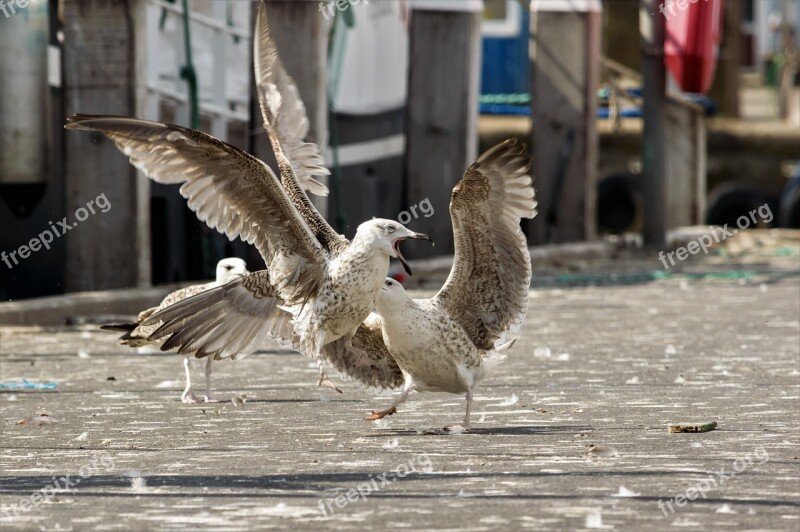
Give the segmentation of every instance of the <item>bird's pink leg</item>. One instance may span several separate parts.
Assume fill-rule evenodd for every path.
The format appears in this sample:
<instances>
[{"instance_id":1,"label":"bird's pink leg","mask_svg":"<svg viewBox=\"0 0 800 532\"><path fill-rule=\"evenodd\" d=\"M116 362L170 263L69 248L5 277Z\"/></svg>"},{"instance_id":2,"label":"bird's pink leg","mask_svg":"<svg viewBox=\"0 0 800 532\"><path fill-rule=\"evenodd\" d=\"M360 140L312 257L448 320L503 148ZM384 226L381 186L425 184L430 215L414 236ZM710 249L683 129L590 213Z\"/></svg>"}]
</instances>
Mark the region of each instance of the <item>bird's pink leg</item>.
<instances>
[{"instance_id":1,"label":"bird's pink leg","mask_svg":"<svg viewBox=\"0 0 800 532\"><path fill-rule=\"evenodd\" d=\"M186 384L185 389L181 397L182 402L185 404L194 404L199 402L192 390L191 378L190 369L190 360L189 356L184 356L184 360L183 362L185 373L185 380Z\"/></svg>"},{"instance_id":2,"label":"bird's pink leg","mask_svg":"<svg viewBox=\"0 0 800 532\"><path fill-rule=\"evenodd\" d=\"M412 386L407 386L388 409L380 411L372 411L370 416L363 418L368 421L376 421L397 412L397 406L398 406L407 399L410 393L415 388Z\"/></svg>"},{"instance_id":3,"label":"bird's pink leg","mask_svg":"<svg viewBox=\"0 0 800 532\"><path fill-rule=\"evenodd\" d=\"M213 357L208 355L205 370L206 384L206 388L205 403L218 403L223 402L222 400L212 397L211 392L211 366L213 362Z\"/></svg>"},{"instance_id":4,"label":"bird's pink leg","mask_svg":"<svg viewBox=\"0 0 800 532\"><path fill-rule=\"evenodd\" d=\"M461 425L457 425L444 428L445 432L450 433L461 433L469 429L470 425L470 416L471 408L473 400L473 394L471 389L469 389L466 394L466 401L467 401L465 417Z\"/></svg>"},{"instance_id":5,"label":"bird's pink leg","mask_svg":"<svg viewBox=\"0 0 800 532\"><path fill-rule=\"evenodd\" d=\"M328 387L334 390L339 393L343 393L342 390L337 387L329 378L320 365L320 374L318 382L318 386L323 387Z\"/></svg>"}]
</instances>

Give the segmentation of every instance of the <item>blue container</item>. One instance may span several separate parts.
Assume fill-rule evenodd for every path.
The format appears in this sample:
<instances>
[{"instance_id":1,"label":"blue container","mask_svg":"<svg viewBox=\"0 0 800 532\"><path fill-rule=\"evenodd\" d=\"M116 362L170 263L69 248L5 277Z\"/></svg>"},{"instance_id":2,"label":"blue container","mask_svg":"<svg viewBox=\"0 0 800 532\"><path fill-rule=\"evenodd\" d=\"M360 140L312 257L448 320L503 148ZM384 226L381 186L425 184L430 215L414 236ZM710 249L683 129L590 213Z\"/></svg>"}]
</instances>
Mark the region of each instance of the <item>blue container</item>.
<instances>
[{"instance_id":1,"label":"blue container","mask_svg":"<svg viewBox=\"0 0 800 532\"><path fill-rule=\"evenodd\" d=\"M483 51L481 85L481 95L487 95L529 93L531 85L530 72L529 49L530 14L528 10L523 9L518 1L507 2L506 19L500 20L483 21Z\"/></svg>"}]
</instances>

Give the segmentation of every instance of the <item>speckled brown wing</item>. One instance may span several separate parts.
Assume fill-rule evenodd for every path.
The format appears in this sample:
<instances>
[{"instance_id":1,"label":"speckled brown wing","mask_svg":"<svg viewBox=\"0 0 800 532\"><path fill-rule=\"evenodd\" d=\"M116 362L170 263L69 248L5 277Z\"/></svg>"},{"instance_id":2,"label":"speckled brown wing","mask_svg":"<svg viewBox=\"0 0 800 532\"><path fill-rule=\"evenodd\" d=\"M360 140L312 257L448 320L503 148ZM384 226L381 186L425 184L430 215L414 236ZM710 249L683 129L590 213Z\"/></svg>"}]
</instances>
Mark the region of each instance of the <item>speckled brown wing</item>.
<instances>
[{"instance_id":1,"label":"speckled brown wing","mask_svg":"<svg viewBox=\"0 0 800 532\"><path fill-rule=\"evenodd\" d=\"M359 327L351 341L352 346L361 351L356 351L347 348L346 341L344 337L325 345L321 350L322 358L343 375L365 386L382 389L393 389L401 387L405 377L384 343L381 330L381 318L375 314L371 314Z\"/></svg>"},{"instance_id":2,"label":"speckled brown wing","mask_svg":"<svg viewBox=\"0 0 800 532\"><path fill-rule=\"evenodd\" d=\"M330 171L326 167L318 146L305 140L309 132L309 122L304 104L295 83L286 70L279 56L278 50L269 30L264 3L260 1L257 13L253 49L255 81L258 87L263 90L258 93L264 122L271 125L284 154L291 163L297 183L310 192L319 195L327 195L329 192L326 186L313 179L313 176L329 175Z\"/></svg>"},{"instance_id":3,"label":"speckled brown wing","mask_svg":"<svg viewBox=\"0 0 800 532\"><path fill-rule=\"evenodd\" d=\"M158 311L170 306L180 301L202 292L214 286L213 282L208 284L194 285L182 288L169 294L162 300L158 306L149 308L140 312L137 317L136 321L131 323L109 324L100 327L105 330L124 331L126 333L119 337L120 343L130 347L141 347L155 342L148 337L161 326L161 322L157 322L151 325L143 325L144 321Z\"/></svg>"},{"instance_id":4,"label":"speckled brown wing","mask_svg":"<svg viewBox=\"0 0 800 532\"><path fill-rule=\"evenodd\" d=\"M265 128L268 134L279 169L282 184L311 231L326 251L338 256L349 244L346 238L335 231L312 205L303 189L319 195L328 195L327 187L315 180L312 176L329 175L329 171L317 145L305 140L309 131L309 123L304 105L294 81L288 74L280 58L277 47L270 33L263 1L258 8L253 54L256 85Z\"/></svg>"},{"instance_id":5,"label":"speckled brown wing","mask_svg":"<svg viewBox=\"0 0 800 532\"><path fill-rule=\"evenodd\" d=\"M164 351L176 350L178 354L194 354L198 359L210 356L216 359L246 355L260 348L267 339L277 340L284 344L297 345L297 339L293 332L290 313L282 309L283 301L278 295L267 271L254 272L221 286L215 287L162 309L143 321L143 325L157 328L149 335L152 340L165 340L160 348Z\"/></svg>"},{"instance_id":6,"label":"speckled brown wing","mask_svg":"<svg viewBox=\"0 0 800 532\"><path fill-rule=\"evenodd\" d=\"M210 356L216 359L246 355L261 347L266 339L274 340L285 347L304 352L299 338L293 331L291 314L283 309L283 303L274 291L268 271L255 272L222 286L213 288L164 308L144 320L144 326L157 328L150 336L151 340L165 340L160 349L164 351L176 350L180 354L193 354L198 358ZM392 389L403 385L403 375L383 342L380 318L373 313L357 330L351 342L358 351L348 348L344 337L321 347L320 358L333 366L343 375L369 387Z\"/></svg>"},{"instance_id":7,"label":"speckled brown wing","mask_svg":"<svg viewBox=\"0 0 800 532\"><path fill-rule=\"evenodd\" d=\"M520 218L534 218L536 204L531 178L528 174L529 160L522 156L515 139L509 139L488 150L470 167L452 192L450 208L455 244L454 262L447 281L434 300L465 329L473 343L480 349L489 350L503 334L520 325L526 315L531 272L530 258L525 237L520 228Z\"/></svg>"},{"instance_id":8,"label":"speckled brown wing","mask_svg":"<svg viewBox=\"0 0 800 532\"><path fill-rule=\"evenodd\" d=\"M180 192L199 219L233 239L238 236L257 247L273 276L277 293L288 302L302 302L317 291L323 282L327 271L327 260L323 248L308 227L272 170L261 161L238 149L201 132L181 127L123 117L76 115L68 119L67 129L97 131L110 138L121 151L130 158L132 164L155 181L166 184L181 184Z\"/></svg>"},{"instance_id":9,"label":"speckled brown wing","mask_svg":"<svg viewBox=\"0 0 800 532\"><path fill-rule=\"evenodd\" d=\"M142 322L157 312L195 295L207 290L213 286L213 282L208 284L193 285L180 289L169 294L164 298L158 306L141 312L138 317L139 326L130 333L130 338L148 338L161 324L161 322L157 322L151 325L144 326Z\"/></svg>"}]
</instances>

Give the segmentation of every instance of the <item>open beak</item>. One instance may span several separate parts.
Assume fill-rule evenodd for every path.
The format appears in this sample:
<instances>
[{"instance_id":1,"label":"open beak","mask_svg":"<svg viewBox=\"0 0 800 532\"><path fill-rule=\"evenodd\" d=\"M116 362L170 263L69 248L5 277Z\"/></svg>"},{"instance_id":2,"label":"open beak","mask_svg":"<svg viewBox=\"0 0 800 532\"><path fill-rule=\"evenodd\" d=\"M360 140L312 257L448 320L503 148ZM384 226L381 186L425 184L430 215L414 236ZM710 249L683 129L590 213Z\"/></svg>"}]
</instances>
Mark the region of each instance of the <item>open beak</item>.
<instances>
[{"instance_id":1,"label":"open beak","mask_svg":"<svg viewBox=\"0 0 800 532\"><path fill-rule=\"evenodd\" d=\"M409 276L413 275L410 267L400 251L399 246L400 241L407 238L425 240L432 242L434 241L427 235L420 233L412 233L411 235L404 237L396 239L392 244L392 248L395 254L395 256L402 264L404 269Z\"/></svg>"}]
</instances>

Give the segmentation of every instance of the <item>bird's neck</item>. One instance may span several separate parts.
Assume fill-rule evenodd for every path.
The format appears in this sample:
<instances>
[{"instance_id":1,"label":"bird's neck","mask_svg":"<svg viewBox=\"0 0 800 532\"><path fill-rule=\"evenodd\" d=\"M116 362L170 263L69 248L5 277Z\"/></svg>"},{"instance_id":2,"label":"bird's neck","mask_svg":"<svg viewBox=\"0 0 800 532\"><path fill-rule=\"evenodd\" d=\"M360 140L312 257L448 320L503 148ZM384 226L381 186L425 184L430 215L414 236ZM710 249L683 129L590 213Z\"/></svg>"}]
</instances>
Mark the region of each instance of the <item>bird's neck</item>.
<instances>
[{"instance_id":1,"label":"bird's neck","mask_svg":"<svg viewBox=\"0 0 800 532\"><path fill-rule=\"evenodd\" d=\"M350 245L343 255L361 256L366 260L374 261L381 257L385 257L388 262L389 257L389 252L380 247L375 236L368 233L364 234L360 233L356 233Z\"/></svg>"},{"instance_id":2,"label":"bird's neck","mask_svg":"<svg viewBox=\"0 0 800 532\"><path fill-rule=\"evenodd\" d=\"M417 306L415 302L410 298L404 298L401 300L390 301L384 298L379 298L376 304L376 309L379 315L390 318L398 314L405 314L409 309Z\"/></svg>"},{"instance_id":3,"label":"bird's neck","mask_svg":"<svg viewBox=\"0 0 800 532\"><path fill-rule=\"evenodd\" d=\"M375 246L373 241L366 241L359 239L357 235L346 250L334 260L331 266L331 272L334 277L348 276L354 274L366 280L369 285L368 289L377 291L388 273L389 263L389 254Z\"/></svg>"},{"instance_id":4,"label":"bird's neck","mask_svg":"<svg viewBox=\"0 0 800 532\"><path fill-rule=\"evenodd\" d=\"M376 311L381 317L390 318L394 315L395 309L391 302L385 300L381 298L379 298L376 304Z\"/></svg>"}]
</instances>

